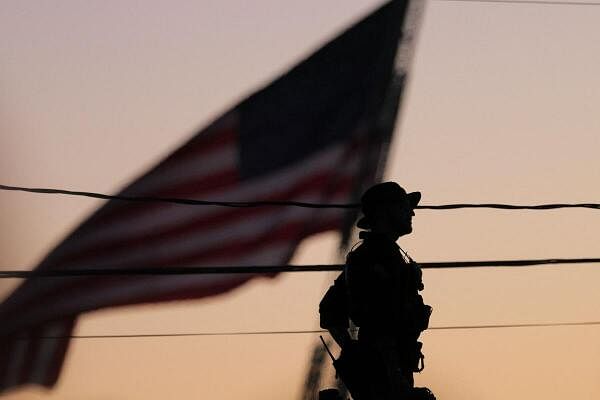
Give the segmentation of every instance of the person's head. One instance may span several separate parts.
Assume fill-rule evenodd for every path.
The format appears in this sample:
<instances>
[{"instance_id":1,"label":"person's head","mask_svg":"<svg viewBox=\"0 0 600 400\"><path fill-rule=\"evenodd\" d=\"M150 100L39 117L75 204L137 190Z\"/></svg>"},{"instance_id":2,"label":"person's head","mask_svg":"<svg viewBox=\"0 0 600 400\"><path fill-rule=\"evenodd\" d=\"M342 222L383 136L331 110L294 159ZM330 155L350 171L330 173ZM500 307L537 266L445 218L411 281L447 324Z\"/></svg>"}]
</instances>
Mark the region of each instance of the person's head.
<instances>
[{"instance_id":1,"label":"person's head","mask_svg":"<svg viewBox=\"0 0 600 400\"><path fill-rule=\"evenodd\" d=\"M414 215L414 210L421 198L421 192L416 192L408 193L400 186L394 182L386 182L375 185L367 190L363 195L361 199L362 209L364 216L357 222L357 226L362 229L368 229L374 232L388 235L396 239L398 237L412 232L412 218Z\"/></svg>"}]
</instances>

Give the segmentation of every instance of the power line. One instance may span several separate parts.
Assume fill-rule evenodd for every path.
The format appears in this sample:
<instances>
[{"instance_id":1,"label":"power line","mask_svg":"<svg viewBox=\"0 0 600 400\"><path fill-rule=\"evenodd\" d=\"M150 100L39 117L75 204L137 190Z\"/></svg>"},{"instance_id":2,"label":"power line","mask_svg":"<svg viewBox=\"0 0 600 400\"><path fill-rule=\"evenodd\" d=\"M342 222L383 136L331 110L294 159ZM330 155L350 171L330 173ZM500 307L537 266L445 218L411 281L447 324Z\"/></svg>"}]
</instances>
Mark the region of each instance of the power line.
<instances>
[{"instance_id":1,"label":"power line","mask_svg":"<svg viewBox=\"0 0 600 400\"><path fill-rule=\"evenodd\" d=\"M504 209L505 210L546 210L566 208L581 208L600 209L600 204L596 203L586 203L564 204L552 204L530 205L515 205L505 204L483 203L481 204L457 204L435 205L427 205L417 206L417 209L444 210L456 209L479 208Z\"/></svg>"},{"instance_id":2,"label":"power line","mask_svg":"<svg viewBox=\"0 0 600 400\"><path fill-rule=\"evenodd\" d=\"M315 203L284 200L278 201L214 201L194 199L145 196L121 195L110 195L93 192L66 190L68 189L40 188L31 188L25 187L4 185L0 184L0 190L11 191L17 191L41 194L52 194L87 197L108 200L113 200L135 202L156 202L186 205L193 205L216 206L240 208L271 206L293 206L309 208L342 208L346 209L359 208L360 203L347 203L343 204L335 203ZM456 204L430 205L419 205L416 209L442 210L476 208L504 209L505 210L546 210L566 208L579 208L600 209L600 203L573 203L571 204L561 203L534 205L514 205L508 204L486 203L475 204L469 203L460 203Z\"/></svg>"},{"instance_id":3,"label":"power line","mask_svg":"<svg viewBox=\"0 0 600 400\"><path fill-rule=\"evenodd\" d=\"M0 270L0 278L28 278L51 277L94 276L137 275L180 275L227 274L241 274L245 273L258 274L270 274L284 272L308 272L335 271L343 269L344 265L338 264L324 265L281 265L259 266L211 266L189 267L171 267L167 266L161 267L119 268L93 268L87 269L83 268L60 270L52 270L48 269L38 270Z\"/></svg>"},{"instance_id":4,"label":"power line","mask_svg":"<svg viewBox=\"0 0 600 400\"><path fill-rule=\"evenodd\" d=\"M0 278L39 278L89 276L165 275L179 275L226 274L270 274L286 272L314 272L339 271L344 268L344 264L318 264L316 265L281 265L259 266L223 266L169 267L111 268L78 268L59 270L48 269L34 270L0 270ZM600 263L600 258L571 258L569 259L544 259L510 260L466 261L442 262L429 262L419 263L421 268L428 269L495 267L522 267L555 264L571 264Z\"/></svg>"},{"instance_id":5,"label":"power line","mask_svg":"<svg viewBox=\"0 0 600 400\"><path fill-rule=\"evenodd\" d=\"M443 2L470 3L490 3L509 4L513 5L517 4L536 5L546 5L569 6L600 6L600 2L578 1L558 1L536 0L436 0L434 1Z\"/></svg>"},{"instance_id":6,"label":"power line","mask_svg":"<svg viewBox=\"0 0 600 400\"><path fill-rule=\"evenodd\" d=\"M503 324L481 325L468 325L460 326L438 327L431 327L427 330L463 330L486 329L520 328L545 327L575 326L589 326L600 325L600 321L584 321L582 322L568 322L546 323L539 323L517 324Z\"/></svg>"},{"instance_id":7,"label":"power line","mask_svg":"<svg viewBox=\"0 0 600 400\"><path fill-rule=\"evenodd\" d=\"M107 195L101 193L48 188L31 188L3 185L0 184L0 190L15 191L19 191L42 194L57 194L88 197L109 200L115 200L135 202L157 202L187 205L194 205L217 206L243 208L249 207L270 206L294 206L310 208L358 208L361 204L327 204L291 201L210 201L193 199L175 198L169 198L146 196L114 195Z\"/></svg>"},{"instance_id":8,"label":"power line","mask_svg":"<svg viewBox=\"0 0 600 400\"><path fill-rule=\"evenodd\" d=\"M137 334L90 335L41 336L24 338L21 340L40 339L109 339L146 338L183 337L220 336L246 336L269 335L287 335L310 334L318 334L327 333L327 330L290 330L286 331L242 331L220 332L199 332L177 333ZM568 322L546 323L505 324L475 325L453 326L440 326L427 328L429 330L465 330L488 329L522 328L545 327L576 326L589 326L600 325L600 321L585 321L583 322Z\"/></svg>"}]
</instances>

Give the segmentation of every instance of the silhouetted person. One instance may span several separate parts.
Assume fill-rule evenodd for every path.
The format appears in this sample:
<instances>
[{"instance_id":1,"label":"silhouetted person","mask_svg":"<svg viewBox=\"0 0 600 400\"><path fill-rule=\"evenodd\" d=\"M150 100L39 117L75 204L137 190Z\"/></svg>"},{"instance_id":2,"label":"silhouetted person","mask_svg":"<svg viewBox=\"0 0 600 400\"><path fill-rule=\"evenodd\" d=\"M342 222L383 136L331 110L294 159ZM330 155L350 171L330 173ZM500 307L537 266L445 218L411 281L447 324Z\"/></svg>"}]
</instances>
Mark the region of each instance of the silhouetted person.
<instances>
[{"instance_id":1,"label":"silhouetted person","mask_svg":"<svg viewBox=\"0 0 600 400\"><path fill-rule=\"evenodd\" d=\"M342 347L342 354L338 363L351 372L345 375L340 374L355 399L368 400L436 399L427 388L414 388L413 373L422 370L423 356L421 352L422 343L418 342L419 335L428 325L431 308L424 304L418 292L423 289L421 269L396 243L399 237L411 233L414 210L421 198L420 192L408 193L395 182L387 182L373 186L365 192L361 199L363 218L358 221L357 226L365 231L360 231L361 244L348 254L345 273L338 278L321 303L321 310L338 308L345 315L337 319L332 317L324 318L331 323L326 327ZM340 332L345 318L347 323L348 316L359 328L358 342L354 342ZM342 293L342 286L345 291L345 310L338 304L341 300L325 302L328 296L332 298ZM344 362L344 352L348 353ZM352 387L357 388L353 394Z\"/></svg>"}]
</instances>

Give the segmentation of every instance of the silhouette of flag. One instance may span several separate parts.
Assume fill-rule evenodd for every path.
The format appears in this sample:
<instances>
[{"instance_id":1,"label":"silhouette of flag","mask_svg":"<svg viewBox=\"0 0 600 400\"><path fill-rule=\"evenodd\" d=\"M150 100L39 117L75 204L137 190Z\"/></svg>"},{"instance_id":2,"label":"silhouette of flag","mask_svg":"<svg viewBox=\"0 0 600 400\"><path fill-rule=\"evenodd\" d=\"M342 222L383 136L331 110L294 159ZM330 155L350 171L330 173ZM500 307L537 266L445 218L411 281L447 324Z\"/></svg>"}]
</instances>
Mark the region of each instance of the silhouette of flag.
<instances>
[{"instance_id":1,"label":"silhouette of flag","mask_svg":"<svg viewBox=\"0 0 600 400\"><path fill-rule=\"evenodd\" d=\"M356 202L359 192L376 181L393 127L400 89L394 73L394 64L406 3L394 1L385 5L318 50L284 75L231 109L148 172L119 193L126 195L193 198L224 201L289 200L320 202ZM284 264L289 261L301 239L318 232L343 228L348 219L343 210L282 207L232 208L109 201L57 246L39 265L39 269L110 268ZM79 277L27 280L0 305L0 390L28 383L52 386L58 378L78 313L106 307L204 297L226 292L253 278L251 274Z\"/></svg>"}]
</instances>

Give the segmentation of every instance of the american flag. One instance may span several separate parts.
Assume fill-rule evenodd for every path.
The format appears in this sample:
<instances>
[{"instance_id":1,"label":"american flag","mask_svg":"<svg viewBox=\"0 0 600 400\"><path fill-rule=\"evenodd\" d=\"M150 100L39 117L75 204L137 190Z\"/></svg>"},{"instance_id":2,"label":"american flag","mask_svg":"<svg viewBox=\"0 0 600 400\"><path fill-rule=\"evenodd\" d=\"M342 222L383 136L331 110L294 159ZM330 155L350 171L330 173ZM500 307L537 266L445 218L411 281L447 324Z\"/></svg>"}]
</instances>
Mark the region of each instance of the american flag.
<instances>
[{"instance_id":1,"label":"american flag","mask_svg":"<svg viewBox=\"0 0 600 400\"><path fill-rule=\"evenodd\" d=\"M393 1L380 8L327 44L281 77L228 111L148 172L121 191L121 195L190 198L227 201L285 200L333 203L356 202L359 193L375 181L385 153L383 147L391 135L400 86L394 78L394 62L406 6L406 1ZM194 266L228 266L277 265L289 262L298 244L309 235L328 230L339 230L347 225L348 216L343 209L315 209L296 207L233 208L155 203L134 203L112 200L105 204L62 242L38 265L38 269L169 267ZM0 391L30 383L51 386L57 381L78 314L104 307L205 297L226 292L255 277L249 273L200 275L77 277L26 280L0 306Z\"/></svg>"}]
</instances>

